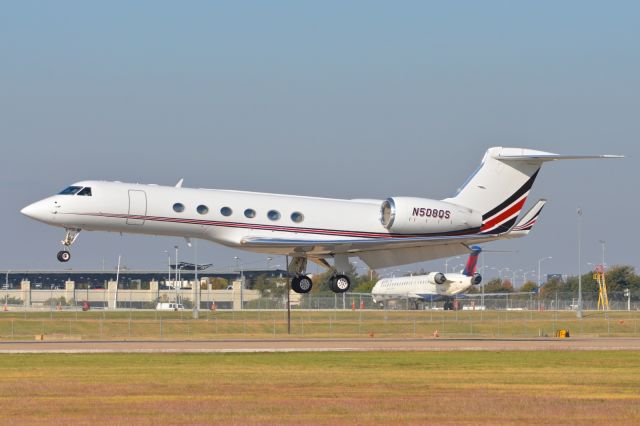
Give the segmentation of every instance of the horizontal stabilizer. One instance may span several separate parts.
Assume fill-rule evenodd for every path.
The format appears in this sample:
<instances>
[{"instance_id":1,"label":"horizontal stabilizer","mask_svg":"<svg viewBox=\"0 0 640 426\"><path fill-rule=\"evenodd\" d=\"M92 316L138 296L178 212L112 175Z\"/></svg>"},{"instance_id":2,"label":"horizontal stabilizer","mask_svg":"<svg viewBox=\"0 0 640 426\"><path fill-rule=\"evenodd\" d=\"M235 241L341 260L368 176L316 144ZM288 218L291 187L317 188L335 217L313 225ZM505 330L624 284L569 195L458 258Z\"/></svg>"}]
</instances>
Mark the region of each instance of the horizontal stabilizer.
<instances>
[{"instance_id":1,"label":"horizontal stabilizer","mask_svg":"<svg viewBox=\"0 0 640 426\"><path fill-rule=\"evenodd\" d=\"M531 161L542 162L562 160L571 160L594 159L606 159L625 158L621 155L564 155L549 153L530 151L527 153L520 154L516 153L512 153L505 149L502 153L498 154L495 158L500 160L515 161ZM528 150L522 150L526 152Z\"/></svg>"},{"instance_id":2,"label":"horizontal stabilizer","mask_svg":"<svg viewBox=\"0 0 640 426\"><path fill-rule=\"evenodd\" d=\"M528 234L535 224L547 200L541 199L532 207L512 229L506 236L507 238L522 237L528 235Z\"/></svg>"}]
</instances>

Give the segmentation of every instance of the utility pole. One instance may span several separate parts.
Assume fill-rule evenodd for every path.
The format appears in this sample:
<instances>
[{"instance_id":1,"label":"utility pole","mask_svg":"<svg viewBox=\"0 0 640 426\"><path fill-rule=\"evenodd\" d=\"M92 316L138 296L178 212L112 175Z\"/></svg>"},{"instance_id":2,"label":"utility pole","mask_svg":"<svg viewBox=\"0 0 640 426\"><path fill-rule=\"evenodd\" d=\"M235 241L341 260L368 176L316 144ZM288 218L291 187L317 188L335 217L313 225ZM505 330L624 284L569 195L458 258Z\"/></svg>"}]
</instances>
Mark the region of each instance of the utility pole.
<instances>
[{"instance_id":1,"label":"utility pole","mask_svg":"<svg viewBox=\"0 0 640 426\"><path fill-rule=\"evenodd\" d=\"M192 319L199 319L200 295L200 283L198 277L198 253L197 248L198 242L197 238L194 243L195 261L195 281L194 285L196 286L195 291L195 298L192 315Z\"/></svg>"},{"instance_id":2,"label":"utility pole","mask_svg":"<svg viewBox=\"0 0 640 426\"><path fill-rule=\"evenodd\" d=\"M577 217L578 255L578 303L576 315L580 320L583 316L582 309L582 289L581 266L581 239L582 217L582 209L578 207L577 212Z\"/></svg>"}]
</instances>

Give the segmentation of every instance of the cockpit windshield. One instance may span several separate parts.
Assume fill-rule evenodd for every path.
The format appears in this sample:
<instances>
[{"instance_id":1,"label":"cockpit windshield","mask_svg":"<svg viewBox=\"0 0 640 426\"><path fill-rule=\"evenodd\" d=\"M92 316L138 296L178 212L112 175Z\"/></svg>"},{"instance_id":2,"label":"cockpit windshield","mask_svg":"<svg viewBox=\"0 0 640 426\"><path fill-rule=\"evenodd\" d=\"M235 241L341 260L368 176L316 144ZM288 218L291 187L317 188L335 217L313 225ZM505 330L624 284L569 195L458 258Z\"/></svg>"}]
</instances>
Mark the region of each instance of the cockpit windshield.
<instances>
[{"instance_id":1,"label":"cockpit windshield","mask_svg":"<svg viewBox=\"0 0 640 426\"><path fill-rule=\"evenodd\" d=\"M92 196L91 188L89 187L84 187L84 188L76 194L79 196Z\"/></svg>"},{"instance_id":2,"label":"cockpit windshield","mask_svg":"<svg viewBox=\"0 0 640 426\"><path fill-rule=\"evenodd\" d=\"M79 192L82 188L83 187L77 186L69 186L60 192L59 195L73 195Z\"/></svg>"}]
</instances>

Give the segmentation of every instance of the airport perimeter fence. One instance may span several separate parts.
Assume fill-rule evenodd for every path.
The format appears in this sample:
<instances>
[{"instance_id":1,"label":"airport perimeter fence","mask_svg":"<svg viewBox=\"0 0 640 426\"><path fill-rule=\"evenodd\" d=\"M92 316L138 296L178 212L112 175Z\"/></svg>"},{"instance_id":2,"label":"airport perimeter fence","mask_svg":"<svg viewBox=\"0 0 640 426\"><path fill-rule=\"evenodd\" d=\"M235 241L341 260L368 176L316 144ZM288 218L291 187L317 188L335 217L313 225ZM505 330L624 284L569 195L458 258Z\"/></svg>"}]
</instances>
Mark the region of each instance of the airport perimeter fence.
<instances>
[{"instance_id":1,"label":"airport perimeter fence","mask_svg":"<svg viewBox=\"0 0 640 426\"><path fill-rule=\"evenodd\" d=\"M572 337L640 337L640 311L585 311L582 319L578 319L574 311L503 311L385 310L350 310L292 310L289 319L287 311L280 310L206 311L199 312L198 319L194 319L189 311L172 312L135 310L99 311L9 311L0 313L0 340L149 340L279 339L294 337L299 338L519 338L554 337L559 329L568 329Z\"/></svg>"},{"instance_id":2,"label":"airport perimeter fence","mask_svg":"<svg viewBox=\"0 0 640 426\"><path fill-rule=\"evenodd\" d=\"M195 300L200 299L200 310L287 310L287 294L276 297L265 297L256 290L201 290L197 295L193 289L155 291L122 289L109 293L103 289L79 289L74 291L56 290L31 290L27 292L19 290L0 291L0 302L3 310L47 311L92 310L145 310L168 309L168 303L180 304L180 309L189 310L193 308ZM292 292L289 298L291 309L320 310L354 310L358 309L389 310L445 310L445 303L444 299L429 301L417 301L413 298L401 297L383 302L374 300L370 293L316 294L296 294ZM577 294L557 293L540 298L536 293L499 294L494 293L486 296L479 294L457 296L453 301L453 308L457 310L520 310L531 311L576 310L578 306ZM623 292L613 292L609 293L608 311L640 310L640 292L627 294ZM598 294L583 293L582 310L599 310Z\"/></svg>"},{"instance_id":3,"label":"airport perimeter fence","mask_svg":"<svg viewBox=\"0 0 640 426\"><path fill-rule=\"evenodd\" d=\"M175 311L155 309L157 300L142 301L143 294L128 292L126 300L117 299L117 308L110 307L109 300L94 301L89 297L89 310L81 298L74 299L47 298L30 306L23 303L7 303L0 311L0 340L32 340L36 338L59 340L110 340L143 339L191 340L235 338L285 338L292 337L315 338L422 338L451 337L551 337L560 329L569 329L572 336L613 336L640 337L640 302L633 297L629 303L612 298L609 311L597 310L597 300L585 297L583 319L578 319L574 309L577 302L575 297L557 297L539 300L533 295L494 296L482 298L478 297L460 299L456 310L445 310L442 301L427 302L416 307L409 299L398 300L383 307L373 302L370 294L354 294L320 296L312 294L292 298L290 321L284 298L249 297L251 293L242 295L242 303L233 309L233 296L226 302L202 301L197 320L193 316L191 299L185 294L177 299L186 309Z\"/></svg>"}]
</instances>

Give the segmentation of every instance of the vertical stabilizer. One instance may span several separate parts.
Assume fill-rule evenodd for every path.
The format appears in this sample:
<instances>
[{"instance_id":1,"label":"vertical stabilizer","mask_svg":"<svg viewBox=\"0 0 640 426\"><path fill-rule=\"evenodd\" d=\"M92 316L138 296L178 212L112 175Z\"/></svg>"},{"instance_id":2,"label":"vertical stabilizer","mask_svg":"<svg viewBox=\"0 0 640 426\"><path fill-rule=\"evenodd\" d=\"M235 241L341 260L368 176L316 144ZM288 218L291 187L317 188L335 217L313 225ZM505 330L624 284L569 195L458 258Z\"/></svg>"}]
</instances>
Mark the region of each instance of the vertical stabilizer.
<instances>
[{"instance_id":1,"label":"vertical stabilizer","mask_svg":"<svg viewBox=\"0 0 640 426\"><path fill-rule=\"evenodd\" d=\"M570 155L561 155L540 151L522 148L493 147L488 149L479 168L463 185L455 196L444 200L459 205L476 210L482 214L483 222L480 232L486 234L500 234L506 232L513 227L524 205L542 164L548 161L575 159L619 158L619 156L604 155L594 156Z\"/></svg>"},{"instance_id":2,"label":"vertical stabilizer","mask_svg":"<svg viewBox=\"0 0 640 426\"><path fill-rule=\"evenodd\" d=\"M463 275L468 276L472 276L476 273L478 257L481 252L481 247L477 246L470 246L471 252L468 258L467 263L463 272Z\"/></svg>"}]
</instances>

